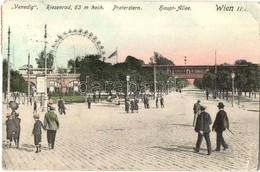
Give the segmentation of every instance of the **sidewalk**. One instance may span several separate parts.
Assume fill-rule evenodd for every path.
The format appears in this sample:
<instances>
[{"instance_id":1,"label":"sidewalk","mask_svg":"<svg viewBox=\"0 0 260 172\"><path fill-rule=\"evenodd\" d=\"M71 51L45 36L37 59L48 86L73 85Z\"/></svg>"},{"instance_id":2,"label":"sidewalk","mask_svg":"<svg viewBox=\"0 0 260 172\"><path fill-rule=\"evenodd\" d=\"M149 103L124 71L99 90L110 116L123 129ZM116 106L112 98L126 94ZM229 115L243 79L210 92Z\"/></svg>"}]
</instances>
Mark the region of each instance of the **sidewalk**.
<instances>
[{"instance_id":1,"label":"sidewalk","mask_svg":"<svg viewBox=\"0 0 260 172\"><path fill-rule=\"evenodd\" d=\"M82 104L75 104L67 105L67 116L59 115L59 118L61 126L57 133L55 149L50 151L47 147L46 132L42 134L43 148L41 153L36 154L31 133L34 121L32 117L32 107L21 106L18 111L22 120L21 143L20 149L6 149L3 144L3 169L14 170L112 170L147 170L151 171L160 170L169 170L173 171L178 170L193 171L208 170L256 170L258 161L259 125L259 113L244 110L236 107L232 108L230 104L224 102L230 121L230 128L234 134L233 135L227 131L223 134L230 148L226 151L214 152L209 156L207 155L205 139L203 140L199 154L193 152L197 136L192 125L193 115L193 105L199 98L204 106L205 105L213 120L218 110L216 106L218 102L212 99L208 100L203 99L201 92L189 94L184 92L180 93L171 93L165 97L165 108L161 108L155 109L155 100L150 100L150 109L144 109L143 103L139 103L139 112L126 114L123 105L117 107L113 105L100 103L94 104L91 109L87 109L86 105ZM216 146L216 135L214 131L210 134L213 151ZM3 141L5 140L5 126L3 123ZM40 113L40 120L43 120L44 114ZM3 122L6 120L3 114Z\"/></svg>"}]
</instances>

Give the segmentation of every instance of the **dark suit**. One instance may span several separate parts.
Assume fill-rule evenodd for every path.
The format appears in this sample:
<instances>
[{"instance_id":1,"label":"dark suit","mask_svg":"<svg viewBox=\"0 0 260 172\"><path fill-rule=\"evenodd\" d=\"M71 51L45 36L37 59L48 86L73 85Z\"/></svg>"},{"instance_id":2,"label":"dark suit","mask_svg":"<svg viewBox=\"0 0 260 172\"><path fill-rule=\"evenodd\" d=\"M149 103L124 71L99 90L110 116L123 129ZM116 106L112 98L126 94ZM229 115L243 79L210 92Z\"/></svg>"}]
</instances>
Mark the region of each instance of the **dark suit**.
<instances>
[{"instance_id":1,"label":"dark suit","mask_svg":"<svg viewBox=\"0 0 260 172\"><path fill-rule=\"evenodd\" d=\"M196 149L195 147L196 152L199 152L200 147L203 137L203 135L205 139L207 144L207 150L209 155L210 155L212 151L211 147L210 136L210 127L209 127L212 122L210 115L207 112L203 111L197 116L195 128L196 133L197 131L198 133L198 138L196 144ZM202 131L203 133L202 135L199 131Z\"/></svg>"},{"instance_id":2,"label":"dark suit","mask_svg":"<svg viewBox=\"0 0 260 172\"><path fill-rule=\"evenodd\" d=\"M222 145L224 148L225 149L229 148L228 147L223 137L223 131L225 131L227 127L229 130L229 121L226 113L222 108L217 114L212 128L216 131L217 135L217 146L216 151L220 151L220 146Z\"/></svg>"}]
</instances>

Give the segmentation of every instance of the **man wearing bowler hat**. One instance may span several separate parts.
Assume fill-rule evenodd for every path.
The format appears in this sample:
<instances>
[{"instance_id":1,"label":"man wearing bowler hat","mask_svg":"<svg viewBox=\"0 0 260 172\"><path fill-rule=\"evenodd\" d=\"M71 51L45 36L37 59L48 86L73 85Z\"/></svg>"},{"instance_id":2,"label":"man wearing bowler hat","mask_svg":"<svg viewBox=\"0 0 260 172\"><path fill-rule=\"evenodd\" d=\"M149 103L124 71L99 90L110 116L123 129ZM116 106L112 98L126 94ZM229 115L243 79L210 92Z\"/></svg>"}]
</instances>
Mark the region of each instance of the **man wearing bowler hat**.
<instances>
[{"instance_id":1,"label":"man wearing bowler hat","mask_svg":"<svg viewBox=\"0 0 260 172\"><path fill-rule=\"evenodd\" d=\"M217 134L217 146L215 150L216 151L220 151L221 144L224 148L223 150L225 150L229 147L228 146L225 141L223 137L223 131L225 131L227 127L228 130L229 128L229 122L227 114L224 110L224 104L221 102L219 102L217 107L219 108L219 112L217 113L216 118L213 124L212 130L214 131L215 130Z\"/></svg>"},{"instance_id":2,"label":"man wearing bowler hat","mask_svg":"<svg viewBox=\"0 0 260 172\"><path fill-rule=\"evenodd\" d=\"M212 120L209 114L210 113L205 112L206 107L202 105L200 107L200 111L201 111L198 115L196 121L195 130L198 134L198 138L196 143L196 147L192 149L194 149L194 151L198 153L200 149L200 147L203 137L203 135L205 139L207 144L207 148L208 154L206 155L211 155L212 151L211 147L210 134L210 125L212 124Z\"/></svg>"}]
</instances>

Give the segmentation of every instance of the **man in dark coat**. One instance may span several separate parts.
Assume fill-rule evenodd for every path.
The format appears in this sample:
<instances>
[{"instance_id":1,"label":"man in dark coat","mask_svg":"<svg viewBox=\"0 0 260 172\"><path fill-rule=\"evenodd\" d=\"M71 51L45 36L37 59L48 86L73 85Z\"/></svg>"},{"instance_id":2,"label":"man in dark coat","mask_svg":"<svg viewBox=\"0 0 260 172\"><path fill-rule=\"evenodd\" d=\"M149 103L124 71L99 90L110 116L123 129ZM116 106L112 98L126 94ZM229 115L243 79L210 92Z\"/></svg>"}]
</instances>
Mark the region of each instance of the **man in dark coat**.
<instances>
[{"instance_id":1,"label":"man in dark coat","mask_svg":"<svg viewBox=\"0 0 260 172\"><path fill-rule=\"evenodd\" d=\"M229 122L227 114L224 110L224 104L221 102L220 101L217 107L219 108L219 112L217 113L216 118L213 124L212 130L214 131L215 130L217 134L217 146L215 150L216 151L220 151L221 144L224 148L223 150L225 150L229 147L228 146L225 141L223 137L223 131L225 131L227 127L228 130L229 128Z\"/></svg>"},{"instance_id":2,"label":"man in dark coat","mask_svg":"<svg viewBox=\"0 0 260 172\"><path fill-rule=\"evenodd\" d=\"M195 128L195 130L198 134L198 138L196 143L196 147L194 148L193 148L195 152L199 152L201 143L204 135L204 137L205 139L207 144L207 148L208 154L206 155L210 155L212 153L210 137L210 126L212 123L212 121L210 115L206 112L205 111L206 107L205 107L201 105L200 108L201 112L200 113L197 117Z\"/></svg>"}]
</instances>

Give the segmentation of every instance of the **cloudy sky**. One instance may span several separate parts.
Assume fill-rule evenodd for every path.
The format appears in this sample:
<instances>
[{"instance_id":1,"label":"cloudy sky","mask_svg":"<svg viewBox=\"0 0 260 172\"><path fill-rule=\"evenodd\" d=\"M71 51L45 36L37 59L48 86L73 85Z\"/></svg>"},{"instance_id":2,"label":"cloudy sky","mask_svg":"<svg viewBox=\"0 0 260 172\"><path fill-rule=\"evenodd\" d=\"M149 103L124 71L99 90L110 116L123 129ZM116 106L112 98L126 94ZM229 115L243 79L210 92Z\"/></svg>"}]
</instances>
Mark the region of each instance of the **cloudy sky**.
<instances>
[{"instance_id":1,"label":"cloudy sky","mask_svg":"<svg viewBox=\"0 0 260 172\"><path fill-rule=\"evenodd\" d=\"M215 49L217 53L217 64L226 62L233 64L236 59L245 59L255 63L259 63L260 51L259 24L252 15L248 6L254 5L258 8L259 4L239 2L182 2L168 2L158 1L128 2L112 1L108 2L94 1L87 2L81 1L28 1L23 1L11 0L4 3L2 13L2 49L3 57L7 58L7 35L9 25L11 32L10 56L16 70L23 65L27 64L27 57L29 52L31 56L31 62L36 68L35 59L40 51L44 49L44 25L47 24L48 40L47 51L52 50L52 46L58 38L57 35L62 35L70 30L78 29L87 30L93 33L104 47L106 58L118 48L118 62L123 62L128 54L148 62L154 51L158 52L164 56L170 59L177 65L184 65L184 57L187 56L187 65L214 64ZM59 43L56 53L56 58L55 62L62 64L67 60L83 53L87 54L96 51L92 43L86 37L80 36L69 36ZM71 10L51 10L47 9L48 5L57 6L67 6L71 5ZM112 10L116 6L120 7L123 6L127 7L132 6L139 7L143 10ZM173 7L177 8L186 6L189 10L160 10L160 6L167 7ZM92 7L92 5L98 6L102 5L102 10L82 9L86 6ZM217 6L222 6L229 10L233 7L233 11L217 11ZM75 10L77 4L82 6L80 10ZM112 57L109 62L115 63L116 58ZM35 7L32 9L21 9L26 7ZM237 11L241 6L243 11Z\"/></svg>"}]
</instances>

